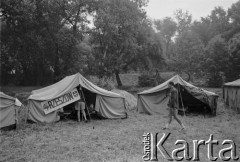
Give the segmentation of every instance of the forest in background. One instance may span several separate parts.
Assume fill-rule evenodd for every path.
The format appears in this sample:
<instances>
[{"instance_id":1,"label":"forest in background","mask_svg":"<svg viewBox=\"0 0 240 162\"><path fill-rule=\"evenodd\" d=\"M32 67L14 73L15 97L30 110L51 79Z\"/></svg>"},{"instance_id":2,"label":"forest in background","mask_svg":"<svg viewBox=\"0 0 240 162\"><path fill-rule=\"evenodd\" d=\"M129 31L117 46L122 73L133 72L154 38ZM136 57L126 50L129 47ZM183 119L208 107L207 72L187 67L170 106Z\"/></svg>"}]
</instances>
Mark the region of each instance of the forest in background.
<instances>
[{"instance_id":1,"label":"forest in background","mask_svg":"<svg viewBox=\"0 0 240 162\"><path fill-rule=\"evenodd\" d=\"M119 86L122 85L119 75L131 71L141 72L164 71L173 71L187 74L189 82L193 77L206 78L208 86L215 87L220 87L222 83L234 80L240 78L240 1L236 2L227 10L217 6L211 11L207 17L203 17L199 20L193 20L191 13L180 9L174 12L174 17L166 17L160 20L153 20L147 17L145 9L149 1L145 0L29 0L5 0L1 2L0 14L1 24L1 54L0 58L1 64L0 81L2 85L10 84L19 85L36 86L51 84L61 79L66 76L79 72L85 76L90 75L94 75L100 78L115 76Z\"/></svg>"}]
</instances>

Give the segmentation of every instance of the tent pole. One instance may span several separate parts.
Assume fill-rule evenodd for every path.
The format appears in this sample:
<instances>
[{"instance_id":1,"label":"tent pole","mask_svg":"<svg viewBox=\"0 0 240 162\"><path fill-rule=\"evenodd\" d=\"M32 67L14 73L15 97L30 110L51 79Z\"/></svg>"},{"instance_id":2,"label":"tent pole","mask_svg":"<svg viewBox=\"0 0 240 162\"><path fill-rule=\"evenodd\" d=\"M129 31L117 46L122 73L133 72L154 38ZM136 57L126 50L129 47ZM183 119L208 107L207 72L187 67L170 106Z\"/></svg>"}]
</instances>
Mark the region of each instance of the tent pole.
<instances>
[{"instance_id":1,"label":"tent pole","mask_svg":"<svg viewBox=\"0 0 240 162\"><path fill-rule=\"evenodd\" d=\"M29 99L28 101L27 110L25 121L25 125L27 122L27 121L29 113L29 105L28 107L29 103ZM25 108L25 105L24 106Z\"/></svg>"},{"instance_id":2,"label":"tent pole","mask_svg":"<svg viewBox=\"0 0 240 162\"><path fill-rule=\"evenodd\" d=\"M182 97L179 84L178 85L178 90L179 92L182 105L183 112L184 114L184 118L185 116L185 110L184 105L182 99Z\"/></svg>"},{"instance_id":3,"label":"tent pole","mask_svg":"<svg viewBox=\"0 0 240 162\"><path fill-rule=\"evenodd\" d=\"M80 86L81 90L80 93L82 94L84 102L85 102L85 107L86 105L88 116L89 114L90 122L91 120L91 116L89 112L89 109L86 103L85 97L83 92L82 89L81 84Z\"/></svg>"},{"instance_id":4,"label":"tent pole","mask_svg":"<svg viewBox=\"0 0 240 162\"><path fill-rule=\"evenodd\" d=\"M14 105L15 113L15 118L16 130L18 127L18 115L16 105Z\"/></svg>"}]
</instances>

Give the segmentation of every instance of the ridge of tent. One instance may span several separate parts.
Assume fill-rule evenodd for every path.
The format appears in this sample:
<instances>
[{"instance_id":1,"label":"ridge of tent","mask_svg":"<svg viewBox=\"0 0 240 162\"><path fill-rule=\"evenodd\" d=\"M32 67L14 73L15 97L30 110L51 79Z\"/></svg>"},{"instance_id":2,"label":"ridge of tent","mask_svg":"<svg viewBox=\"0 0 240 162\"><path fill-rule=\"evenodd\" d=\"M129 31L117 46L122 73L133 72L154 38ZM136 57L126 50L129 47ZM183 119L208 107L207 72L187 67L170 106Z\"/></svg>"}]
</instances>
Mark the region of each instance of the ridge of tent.
<instances>
[{"instance_id":1,"label":"ridge of tent","mask_svg":"<svg viewBox=\"0 0 240 162\"><path fill-rule=\"evenodd\" d=\"M13 97L6 94L2 92L0 92L0 97L3 98L14 100L17 99Z\"/></svg>"},{"instance_id":2,"label":"ridge of tent","mask_svg":"<svg viewBox=\"0 0 240 162\"><path fill-rule=\"evenodd\" d=\"M2 92L0 92L0 98L3 98L8 99L14 101L14 105L19 106L19 108L22 104L18 99L8 95Z\"/></svg>"},{"instance_id":3,"label":"ridge of tent","mask_svg":"<svg viewBox=\"0 0 240 162\"><path fill-rule=\"evenodd\" d=\"M170 81L174 82L174 84L178 83L178 84L189 87L190 88L194 88L198 89L198 90L203 92L207 94L208 95L219 96L213 92L208 91L204 89L197 87L189 83L183 79L178 75L176 75L174 76L168 80L161 84L157 86L147 90L143 91L137 94L145 94L154 93L168 88L168 84Z\"/></svg>"},{"instance_id":4,"label":"ridge of tent","mask_svg":"<svg viewBox=\"0 0 240 162\"><path fill-rule=\"evenodd\" d=\"M49 86L36 90L32 91L32 92L28 99L41 100L46 100L55 98L60 96L68 92L69 90L74 88L80 85L84 88L85 88L94 93L104 96L115 97L119 98L123 98L122 96L116 93L108 91L95 85L82 76L80 73L76 73L76 74L68 76L67 76L61 80Z\"/></svg>"},{"instance_id":5,"label":"ridge of tent","mask_svg":"<svg viewBox=\"0 0 240 162\"><path fill-rule=\"evenodd\" d=\"M174 84L178 83L182 85L185 85L191 87L196 87L194 86L189 83L188 83L182 79L179 75L176 75L174 76L163 83L157 86L152 88L139 93L137 94L145 94L159 92L157 91L163 90L168 88L168 84L170 81L174 82Z\"/></svg>"},{"instance_id":6,"label":"ridge of tent","mask_svg":"<svg viewBox=\"0 0 240 162\"><path fill-rule=\"evenodd\" d=\"M237 80L230 82L224 84L224 86L240 86L240 79L237 79Z\"/></svg>"}]
</instances>

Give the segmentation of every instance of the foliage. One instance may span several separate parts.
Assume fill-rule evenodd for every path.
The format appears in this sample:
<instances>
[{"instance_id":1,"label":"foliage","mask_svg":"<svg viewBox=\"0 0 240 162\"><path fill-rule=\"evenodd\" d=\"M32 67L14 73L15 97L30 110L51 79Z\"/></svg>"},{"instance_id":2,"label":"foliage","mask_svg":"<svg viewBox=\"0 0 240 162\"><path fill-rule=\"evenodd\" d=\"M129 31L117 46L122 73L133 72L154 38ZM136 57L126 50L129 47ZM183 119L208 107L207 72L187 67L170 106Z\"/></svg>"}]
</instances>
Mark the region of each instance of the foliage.
<instances>
[{"instance_id":1,"label":"foliage","mask_svg":"<svg viewBox=\"0 0 240 162\"><path fill-rule=\"evenodd\" d=\"M211 39L212 38L217 35L222 34L229 30L230 29L229 18L226 11L221 7L215 7L215 9L211 11L211 13L210 15L206 17L202 17L200 21L195 21L191 28L193 31L197 33L200 39L201 39L205 46L207 46L208 43Z\"/></svg>"},{"instance_id":2,"label":"foliage","mask_svg":"<svg viewBox=\"0 0 240 162\"><path fill-rule=\"evenodd\" d=\"M229 67L226 71L226 81L233 81L237 79L239 79L240 75L240 33L239 33L235 35L234 36L233 38L229 40L228 45L228 51L230 55L229 58L229 62L231 63Z\"/></svg>"},{"instance_id":3,"label":"foliage","mask_svg":"<svg viewBox=\"0 0 240 162\"><path fill-rule=\"evenodd\" d=\"M207 18L201 18L201 21L194 21L194 22L191 28L193 32L194 31L197 34L199 38L202 42L205 45L203 46L207 46L208 43L212 37L212 35L211 30L212 30L210 26L211 23L209 19Z\"/></svg>"},{"instance_id":4,"label":"foliage","mask_svg":"<svg viewBox=\"0 0 240 162\"><path fill-rule=\"evenodd\" d=\"M179 9L177 10L176 10L175 14L175 18L177 22L177 29L178 35L180 35L185 32L189 30L191 26L192 19L192 15L191 14L190 15L188 11L184 12L183 10Z\"/></svg>"},{"instance_id":5,"label":"foliage","mask_svg":"<svg viewBox=\"0 0 240 162\"><path fill-rule=\"evenodd\" d=\"M214 7L216 8L212 11L210 16L209 17L211 23L210 27L211 26L212 31L213 35L216 35L221 34L228 30L229 30L229 18L226 11L221 7Z\"/></svg>"},{"instance_id":6,"label":"foliage","mask_svg":"<svg viewBox=\"0 0 240 162\"><path fill-rule=\"evenodd\" d=\"M151 32L150 24L146 17L144 10L140 7L136 1L122 0L104 0L100 2L98 8L94 17L94 23L95 27L93 31L92 40L93 45L94 43L94 56L97 61L98 59L98 64L96 64L96 73L101 77L105 76L109 76L115 74L119 86L123 85L122 84L119 75L120 72L126 70L134 63L138 61L138 56L142 54L147 55L153 50L156 50L158 53L158 46L155 48L153 41L149 37L151 36ZM157 52L154 52L153 56Z\"/></svg>"},{"instance_id":7,"label":"foliage","mask_svg":"<svg viewBox=\"0 0 240 162\"><path fill-rule=\"evenodd\" d=\"M1 45L1 63L2 61L1 82L4 84L12 82L12 77L17 79L15 83L23 85L35 85L46 84L50 82L58 80L67 74L79 71L84 68L84 55L80 53L83 49L80 45L86 31L86 25L88 22L86 18L86 13L91 12L92 1L82 1L72 0L70 4L67 0L62 1L44 0L27 0L23 1L7 0L2 2L1 7L2 34Z\"/></svg>"},{"instance_id":8,"label":"foliage","mask_svg":"<svg viewBox=\"0 0 240 162\"><path fill-rule=\"evenodd\" d=\"M207 46L205 59L204 64L205 72L207 72L208 78L208 85L210 86L217 87L221 86L223 82L222 78L222 74L228 69L229 65L228 66L229 59L227 43L225 41L221 36L216 36L210 41L208 46Z\"/></svg>"},{"instance_id":9,"label":"foliage","mask_svg":"<svg viewBox=\"0 0 240 162\"><path fill-rule=\"evenodd\" d=\"M191 80L191 76L195 73L201 73L201 61L204 55L204 50L203 45L200 40L197 36L196 33L189 31L182 33L176 40L175 49L176 47L176 53L174 58L175 62L175 70L179 72L183 72L187 74L188 74L188 81Z\"/></svg>"},{"instance_id":10,"label":"foliage","mask_svg":"<svg viewBox=\"0 0 240 162\"><path fill-rule=\"evenodd\" d=\"M224 38L228 41L236 34L240 32L240 1L239 1L235 3L231 6L232 7L228 9L228 14L230 25L230 29L226 32L223 34Z\"/></svg>"},{"instance_id":11,"label":"foliage","mask_svg":"<svg viewBox=\"0 0 240 162\"><path fill-rule=\"evenodd\" d=\"M149 73L145 73L147 72L143 73L138 77L138 85L142 87L149 87L156 86L156 80L155 76L154 76Z\"/></svg>"},{"instance_id":12,"label":"foliage","mask_svg":"<svg viewBox=\"0 0 240 162\"><path fill-rule=\"evenodd\" d=\"M240 31L238 20L240 7L240 1L232 5L233 6L226 12L222 7L215 7L207 17L202 17L200 21L194 21L194 23L191 23L191 15L187 12L184 13L182 10L178 10L175 15L177 22L177 30L178 34L175 41L171 46L171 50L170 52L175 54L171 59L175 61L169 61L168 64L171 65L174 70L187 73L190 77L196 74L203 77L205 76L209 79L207 81L209 86L220 87L224 81L231 81L235 79L239 78L239 65L238 50L229 50L232 49L238 49L238 44L239 44L237 35ZM231 53L235 53L232 55Z\"/></svg>"},{"instance_id":13,"label":"foliage","mask_svg":"<svg viewBox=\"0 0 240 162\"><path fill-rule=\"evenodd\" d=\"M131 65L131 68L135 69L146 70L160 69L164 68L165 64L165 61L163 56L162 41L161 36L153 31L149 26L143 26L143 27L140 33L139 32L138 40L141 45L142 49L138 54L134 63L134 64Z\"/></svg>"},{"instance_id":14,"label":"foliage","mask_svg":"<svg viewBox=\"0 0 240 162\"><path fill-rule=\"evenodd\" d=\"M161 36L162 36L165 43L166 49L165 55L169 58L168 51L169 45L172 40L172 39L176 32L177 28L177 23L170 17L166 17L162 20L156 20L154 23L156 28L159 32Z\"/></svg>"},{"instance_id":15,"label":"foliage","mask_svg":"<svg viewBox=\"0 0 240 162\"><path fill-rule=\"evenodd\" d=\"M192 22L192 16L188 11L178 10L174 13L174 17L166 17L160 20L154 20L153 22L147 18L145 8L149 0L63 0L59 1L53 0L3 0L1 4L0 16L1 22L1 45L0 84L6 84L27 85L46 85L57 81L68 75L80 72L85 75L96 75L107 80L115 75L118 85L123 86L120 77L120 73L131 71L160 71L169 70L188 74L190 81L192 77L207 77L209 85L216 86L221 86L222 82L229 81L239 78L239 64L240 60L239 56L240 10L240 1L235 2L227 11L220 7L216 7L210 12L208 16L203 17L199 20ZM94 26L90 28L90 18L93 18L92 22ZM144 78L143 82L148 79Z\"/></svg>"},{"instance_id":16,"label":"foliage","mask_svg":"<svg viewBox=\"0 0 240 162\"><path fill-rule=\"evenodd\" d=\"M235 3L231 6L232 7L228 9L228 16L229 16L231 20L234 25L240 25L240 1L239 1Z\"/></svg>"}]
</instances>

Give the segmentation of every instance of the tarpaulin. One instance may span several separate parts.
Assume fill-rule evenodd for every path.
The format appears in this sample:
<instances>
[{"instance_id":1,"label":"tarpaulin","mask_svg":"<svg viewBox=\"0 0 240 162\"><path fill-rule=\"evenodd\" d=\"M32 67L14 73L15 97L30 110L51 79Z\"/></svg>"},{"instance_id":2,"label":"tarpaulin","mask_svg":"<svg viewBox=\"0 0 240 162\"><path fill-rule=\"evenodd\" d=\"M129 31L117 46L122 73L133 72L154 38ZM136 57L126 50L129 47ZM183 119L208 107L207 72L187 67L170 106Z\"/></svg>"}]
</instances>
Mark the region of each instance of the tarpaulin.
<instances>
[{"instance_id":1,"label":"tarpaulin","mask_svg":"<svg viewBox=\"0 0 240 162\"><path fill-rule=\"evenodd\" d=\"M126 116L125 111L125 109L124 98L118 94L113 92L108 91L97 86L92 83L85 78L79 73L77 73L77 74L65 77L65 78L58 82L52 85L36 90L32 91L32 94L29 96L28 101L28 108L29 110L28 115L28 119L29 119L35 122L44 122L49 123L54 122L59 120L59 118L56 111L52 112L48 114L45 114L42 107L41 102L54 99L71 91L79 85L88 90L91 92L96 94L95 109L95 110L99 112L102 117L113 119L118 118L122 118Z\"/></svg>"}]
</instances>

